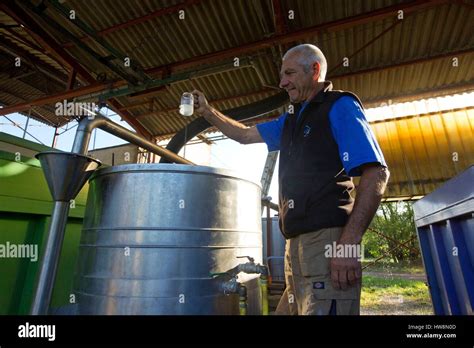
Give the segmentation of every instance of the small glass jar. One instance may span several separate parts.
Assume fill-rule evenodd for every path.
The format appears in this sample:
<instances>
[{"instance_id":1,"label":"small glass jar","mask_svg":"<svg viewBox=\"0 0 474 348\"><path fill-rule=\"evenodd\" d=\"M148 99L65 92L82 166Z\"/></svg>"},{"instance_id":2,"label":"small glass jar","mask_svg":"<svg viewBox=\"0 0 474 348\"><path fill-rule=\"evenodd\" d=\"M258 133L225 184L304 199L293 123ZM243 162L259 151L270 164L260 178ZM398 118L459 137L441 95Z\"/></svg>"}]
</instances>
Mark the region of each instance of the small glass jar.
<instances>
[{"instance_id":1,"label":"small glass jar","mask_svg":"<svg viewBox=\"0 0 474 348\"><path fill-rule=\"evenodd\" d=\"M194 98L193 94L188 92L184 92L181 97L181 102L179 108L179 113L184 116L188 117L193 115L194 111Z\"/></svg>"}]
</instances>

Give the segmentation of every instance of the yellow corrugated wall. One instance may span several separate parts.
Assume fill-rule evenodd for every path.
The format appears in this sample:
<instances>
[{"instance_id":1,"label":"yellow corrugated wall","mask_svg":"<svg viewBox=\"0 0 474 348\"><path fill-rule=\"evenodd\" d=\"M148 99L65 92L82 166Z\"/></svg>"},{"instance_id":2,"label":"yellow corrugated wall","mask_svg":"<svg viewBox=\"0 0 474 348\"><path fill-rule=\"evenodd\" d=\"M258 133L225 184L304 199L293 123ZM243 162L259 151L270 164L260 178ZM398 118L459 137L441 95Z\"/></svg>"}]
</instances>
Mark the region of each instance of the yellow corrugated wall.
<instances>
[{"instance_id":1,"label":"yellow corrugated wall","mask_svg":"<svg viewBox=\"0 0 474 348\"><path fill-rule=\"evenodd\" d=\"M385 198L408 197L427 194L435 189L445 181L458 174L474 163L474 107L405 117L370 123L372 128L379 142L390 170L391 176Z\"/></svg>"}]
</instances>

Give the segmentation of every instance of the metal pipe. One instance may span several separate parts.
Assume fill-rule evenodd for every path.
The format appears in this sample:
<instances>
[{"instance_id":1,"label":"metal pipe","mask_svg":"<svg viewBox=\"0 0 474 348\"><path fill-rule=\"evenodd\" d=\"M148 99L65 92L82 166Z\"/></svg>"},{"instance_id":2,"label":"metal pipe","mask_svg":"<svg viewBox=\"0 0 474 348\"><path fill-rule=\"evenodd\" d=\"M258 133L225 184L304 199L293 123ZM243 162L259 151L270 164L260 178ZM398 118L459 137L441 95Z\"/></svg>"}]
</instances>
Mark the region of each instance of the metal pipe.
<instances>
[{"instance_id":1,"label":"metal pipe","mask_svg":"<svg viewBox=\"0 0 474 348\"><path fill-rule=\"evenodd\" d=\"M262 315L269 315L268 296L268 283L269 271L267 266L254 263L254 259L249 256L239 256L236 258L248 258L250 262L240 264L225 272L219 273L211 273L211 277L231 277L231 279L221 284L222 288L225 294L234 293L239 293L239 305L240 315L246 315L247 307L246 289L242 284L237 281L237 275L241 272L248 274L260 274L259 283L259 287L262 299Z\"/></svg>"},{"instance_id":2,"label":"metal pipe","mask_svg":"<svg viewBox=\"0 0 474 348\"><path fill-rule=\"evenodd\" d=\"M237 70L243 68L250 68L249 58L241 58L238 66L235 66L233 62L210 66L206 66L202 69L178 73L166 78L148 80L140 85L121 85L116 88L105 88L99 91L88 94L84 94L75 99L77 101L84 101L99 98L105 100L115 97L130 95L136 93L145 92L151 89L168 85L174 83L186 80L190 80L220 73Z\"/></svg>"},{"instance_id":3,"label":"metal pipe","mask_svg":"<svg viewBox=\"0 0 474 348\"><path fill-rule=\"evenodd\" d=\"M128 141L173 162L184 164L194 164L194 163L183 158L174 153L155 144L154 143L143 138L137 134L119 125L99 114L92 118L85 118L80 121L76 134L71 152L83 155L87 154L89 144L92 130L98 128L103 130L120 138Z\"/></svg>"},{"instance_id":4,"label":"metal pipe","mask_svg":"<svg viewBox=\"0 0 474 348\"><path fill-rule=\"evenodd\" d=\"M61 201L55 201L51 219L47 241L42 257L38 280L34 296L31 312L32 315L44 315L48 314L48 310L52 295L61 248L63 242L65 229L69 210L69 202Z\"/></svg>"},{"instance_id":5,"label":"metal pipe","mask_svg":"<svg viewBox=\"0 0 474 348\"><path fill-rule=\"evenodd\" d=\"M277 212L279 212L279 208L278 204L271 202L269 202L267 203L269 208Z\"/></svg>"},{"instance_id":6,"label":"metal pipe","mask_svg":"<svg viewBox=\"0 0 474 348\"><path fill-rule=\"evenodd\" d=\"M24 132L22 138L25 139L27 133L27 129L29 124L29 122L31 115L31 108L29 114L27 117L26 123L25 125Z\"/></svg>"},{"instance_id":7,"label":"metal pipe","mask_svg":"<svg viewBox=\"0 0 474 348\"><path fill-rule=\"evenodd\" d=\"M59 136L58 128L56 125L55 130L55 132L53 136L53 139L51 147L54 148L56 148L58 136Z\"/></svg>"}]
</instances>

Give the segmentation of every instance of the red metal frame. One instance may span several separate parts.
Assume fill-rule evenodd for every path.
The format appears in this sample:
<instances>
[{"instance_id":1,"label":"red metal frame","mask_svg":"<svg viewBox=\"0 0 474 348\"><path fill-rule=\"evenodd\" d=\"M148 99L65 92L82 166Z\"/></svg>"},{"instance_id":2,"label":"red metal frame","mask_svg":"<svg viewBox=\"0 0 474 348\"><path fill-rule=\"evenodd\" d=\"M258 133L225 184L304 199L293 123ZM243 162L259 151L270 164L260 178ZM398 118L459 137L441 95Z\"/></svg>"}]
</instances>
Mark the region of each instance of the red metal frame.
<instances>
[{"instance_id":1,"label":"red metal frame","mask_svg":"<svg viewBox=\"0 0 474 348\"><path fill-rule=\"evenodd\" d=\"M39 106L52 103L66 99L72 98L119 87L126 85L126 81L122 80L104 84L102 83L96 83L92 85L81 87L71 91L67 91L30 101L6 107L0 109L0 116L11 113L24 111L28 109L32 106ZM439 55L426 58L422 58L408 61L383 67L370 68L353 72L350 72L332 77L331 78L335 80L351 76L360 75L385 70L392 69L404 66L422 63L444 58L456 56L460 56L474 52L471 48L466 50L463 50ZM117 110L122 111L128 107L126 106L119 106Z\"/></svg>"},{"instance_id":2,"label":"red metal frame","mask_svg":"<svg viewBox=\"0 0 474 348\"><path fill-rule=\"evenodd\" d=\"M119 87L127 83L123 81L118 81L118 82L107 84L100 83L96 83L83 87L78 88L73 90L70 90L29 101L10 106L5 107L0 110L0 116L16 112L21 112L27 110L33 106L39 106L48 104L52 104L66 99L70 99L75 97L89 94L102 91L108 88L112 88Z\"/></svg>"},{"instance_id":3,"label":"red metal frame","mask_svg":"<svg viewBox=\"0 0 474 348\"><path fill-rule=\"evenodd\" d=\"M69 72L67 84L67 89L68 91L73 89L77 73L75 69L73 69Z\"/></svg>"},{"instance_id":4,"label":"red metal frame","mask_svg":"<svg viewBox=\"0 0 474 348\"><path fill-rule=\"evenodd\" d=\"M210 53L161 66L146 69L145 72L152 75L157 74L165 70L173 71L177 68L185 68L200 64L230 57L235 57L241 54L247 53L271 47L275 45L293 42L306 38L324 30L338 30L353 26L371 22L394 16L399 10L403 10L405 14L448 2L447 0L416 0L411 2L399 4L356 15L333 21L320 24L310 27L301 29L287 34L277 35L261 40L239 46Z\"/></svg>"},{"instance_id":5,"label":"red metal frame","mask_svg":"<svg viewBox=\"0 0 474 348\"><path fill-rule=\"evenodd\" d=\"M272 0L272 5L275 16L275 20L276 32L277 35L285 34L288 30L288 28L284 18L283 12L283 8L280 0Z\"/></svg>"},{"instance_id":6,"label":"red metal frame","mask_svg":"<svg viewBox=\"0 0 474 348\"><path fill-rule=\"evenodd\" d=\"M77 71L80 76L89 83L93 83L96 82L94 78L71 56L38 24L31 15L24 10L24 9L14 2L2 3L0 5L0 9L12 18L18 23L22 24L26 28L28 28L31 34L37 38L42 45L44 49L59 56L62 61Z\"/></svg>"},{"instance_id":7,"label":"red metal frame","mask_svg":"<svg viewBox=\"0 0 474 348\"><path fill-rule=\"evenodd\" d=\"M1 45L5 51L11 52L11 54L14 54L28 62L33 65L39 67L44 71L52 75L56 79L61 82L66 83L66 76L62 73L40 59L26 50L10 41L1 37L0 38Z\"/></svg>"},{"instance_id":8,"label":"red metal frame","mask_svg":"<svg viewBox=\"0 0 474 348\"><path fill-rule=\"evenodd\" d=\"M298 30L290 33L284 33L283 15L280 0L274 0L273 4L276 17L277 32L275 36L240 46L215 52L157 67L150 68L144 71L149 74L171 72L177 68L192 67L201 63L235 56L275 45L293 42L315 34L322 30L337 30L378 20L393 16L399 10L403 10L405 14L448 2L444 0L416 0L382 8L376 10ZM98 84L90 74L52 38L42 28L23 8L12 2L0 3L0 8L19 23L23 24L42 44L48 51L57 55L91 85L51 96L7 107L0 110L0 115L27 109L33 105L42 105L94 92L99 92L107 89L125 85L126 81L116 81L110 84ZM198 3L202 0L189 0L181 4L162 9L149 14L114 26L101 31L98 35L106 35L110 33L181 9L185 6L190 6ZM339 78L407 65L460 54L459 52L453 52L434 57L419 59L382 68L373 68L351 73L340 75L334 78ZM109 101L116 112L139 132L151 136L138 121L125 111L125 107L115 100ZM461 54L467 53L464 50Z\"/></svg>"},{"instance_id":9,"label":"red metal frame","mask_svg":"<svg viewBox=\"0 0 474 348\"><path fill-rule=\"evenodd\" d=\"M13 2L9 2L7 3L0 3L0 8L7 14L19 23L30 29L31 33L34 33L47 50L55 53L90 84L95 84L96 80L67 52L41 27L28 12ZM112 99L109 102L114 110L139 133L147 138L152 138L152 135L136 120L127 112L119 111L118 108L121 107L120 103ZM78 95L76 89L71 92L71 97ZM46 97L41 99L49 99L52 97L57 97L58 95ZM40 104L36 104L29 102L30 105L43 105L48 103ZM5 115L4 109L2 109L0 115ZM58 101L62 99L56 99L53 101ZM24 110L16 110L18 111L25 111Z\"/></svg>"},{"instance_id":10,"label":"red metal frame","mask_svg":"<svg viewBox=\"0 0 474 348\"><path fill-rule=\"evenodd\" d=\"M114 25L105 29L99 31L98 30L96 34L103 37L112 33L116 31L124 29L150 20L182 10L194 5L201 3L204 0L186 0L182 3L154 11L144 16L138 17L128 21ZM74 42L66 42L61 46L67 48L75 46ZM91 38L87 36L78 38L83 41L87 41Z\"/></svg>"},{"instance_id":11,"label":"red metal frame","mask_svg":"<svg viewBox=\"0 0 474 348\"><path fill-rule=\"evenodd\" d=\"M241 98L254 96L259 95L270 92L275 90L270 88L266 88L264 89L259 91L247 93L235 96L229 97L213 100L209 100L209 103L213 104L226 101L239 99ZM176 106L174 107L168 108L160 110L152 111L147 113L141 114L136 116L137 119L140 119L154 115L158 115L164 113L175 111L177 111L178 107Z\"/></svg>"}]
</instances>

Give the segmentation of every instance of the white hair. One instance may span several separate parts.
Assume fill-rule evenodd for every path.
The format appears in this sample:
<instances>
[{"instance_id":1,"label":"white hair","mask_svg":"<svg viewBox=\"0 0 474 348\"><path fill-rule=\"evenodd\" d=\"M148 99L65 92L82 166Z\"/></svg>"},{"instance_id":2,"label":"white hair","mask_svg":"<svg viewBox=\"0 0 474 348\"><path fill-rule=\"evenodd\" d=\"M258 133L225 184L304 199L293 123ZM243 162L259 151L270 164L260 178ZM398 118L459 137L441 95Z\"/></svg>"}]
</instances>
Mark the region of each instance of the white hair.
<instances>
[{"instance_id":1,"label":"white hair","mask_svg":"<svg viewBox=\"0 0 474 348\"><path fill-rule=\"evenodd\" d=\"M325 57L321 50L317 46L310 44L301 44L288 50L283 57L283 61L291 54L298 54L297 62L302 65L305 72L310 72L312 66L314 62L318 62L320 66L320 74L318 80L320 82L325 81L327 70L327 62Z\"/></svg>"}]
</instances>

